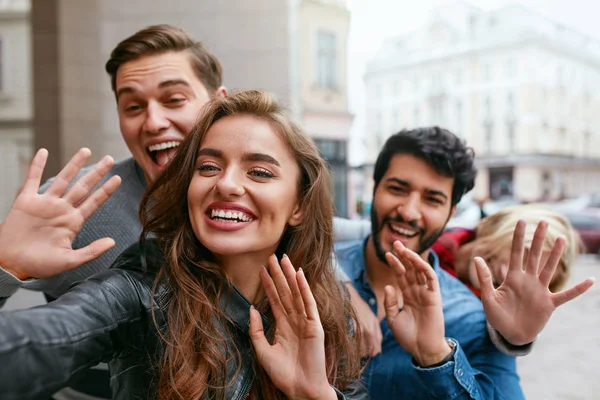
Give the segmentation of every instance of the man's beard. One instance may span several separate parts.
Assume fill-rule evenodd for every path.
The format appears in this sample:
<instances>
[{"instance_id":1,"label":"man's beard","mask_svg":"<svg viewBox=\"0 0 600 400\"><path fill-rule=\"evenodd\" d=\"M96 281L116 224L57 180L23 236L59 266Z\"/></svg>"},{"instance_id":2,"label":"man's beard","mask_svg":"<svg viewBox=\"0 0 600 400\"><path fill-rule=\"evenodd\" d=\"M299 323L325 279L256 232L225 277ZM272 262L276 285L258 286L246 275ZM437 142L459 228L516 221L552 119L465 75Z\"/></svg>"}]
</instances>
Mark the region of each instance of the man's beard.
<instances>
[{"instance_id":1,"label":"man's beard","mask_svg":"<svg viewBox=\"0 0 600 400\"><path fill-rule=\"evenodd\" d=\"M420 238L416 254L420 255L429 249L444 232L446 224L450 218L450 214L441 229L432 232L426 236L423 228L418 226L415 221L408 222L399 216L393 219L387 217L380 225L379 219L374 207L372 207L371 210L372 238L377 257L383 262L387 264L387 260L385 258L385 253L387 252L383 247L381 240L381 233L382 227L391 222L397 222L407 224L413 229L419 232Z\"/></svg>"}]
</instances>

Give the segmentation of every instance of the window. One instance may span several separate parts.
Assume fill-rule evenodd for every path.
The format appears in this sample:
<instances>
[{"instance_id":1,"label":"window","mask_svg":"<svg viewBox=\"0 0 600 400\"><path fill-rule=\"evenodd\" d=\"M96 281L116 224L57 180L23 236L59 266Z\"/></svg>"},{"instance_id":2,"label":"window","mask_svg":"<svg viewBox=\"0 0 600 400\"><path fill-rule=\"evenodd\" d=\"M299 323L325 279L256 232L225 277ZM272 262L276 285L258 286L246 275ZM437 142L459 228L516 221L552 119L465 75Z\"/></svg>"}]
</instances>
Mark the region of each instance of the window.
<instances>
[{"instance_id":1,"label":"window","mask_svg":"<svg viewBox=\"0 0 600 400\"><path fill-rule=\"evenodd\" d=\"M394 96L398 96L400 93L400 82L397 80L393 82L393 86L392 91L393 89L393 94Z\"/></svg>"},{"instance_id":2,"label":"window","mask_svg":"<svg viewBox=\"0 0 600 400\"><path fill-rule=\"evenodd\" d=\"M505 77L509 78L513 78L516 77L516 63L514 59L510 58L506 60L505 65Z\"/></svg>"},{"instance_id":3,"label":"window","mask_svg":"<svg viewBox=\"0 0 600 400\"><path fill-rule=\"evenodd\" d=\"M4 59L5 61L4 52L4 41L2 37L0 37L0 92L4 91L5 90L4 83Z\"/></svg>"},{"instance_id":4,"label":"window","mask_svg":"<svg viewBox=\"0 0 600 400\"><path fill-rule=\"evenodd\" d=\"M317 44L316 71L317 87L328 89L334 89L338 87L337 68L337 45L336 36L332 33L323 31L319 31L317 34Z\"/></svg>"},{"instance_id":5,"label":"window","mask_svg":"<svg viewBox=\"0 0 600 400\"><path fill-rule=\"evenodd\" d=\"M487 63L483 65L483 80L486 81L486 82L491 80L492 78L491 64Z\"/></svg>"},{"instance_id":6,"label":"window","mask_svg":"<svg viewBox=\"0 0 600 400\"><path fill-rule=\"evenodd\" d=\"M381 99L382 95L382 91L381 86L380 84L376 84L374 87L374 97L377 101Z\"/></svg>"},{"instance_id":7,"label":"window","mask_svg":"<svg viewBox=\"0 0 600 400\"><path fill-rule=\"evenodd\" d=\"M348 217L347 177L348 173L346 147L346 141L338 140L334 140L316 139L315 142L323 158L327 161L332 173L331 188L337 216Z\"/></svg>"},{"instance_id":8,"label":"window","mask_svg":"<svg viewBox=\"0 0 600 400\"><path fill-rule=\"evenodd\" d=\"M515 97L513 93L509 92L506 97L506 116L507 120L514 120L516 119L516 115L518 111L517 106L517 102L515 101Z\"/></svg>"},{"instance_id":9,"label":"window","mask_svg":"<svg viewBox=\"0 0 600 400\"><path fill-rule=\"evenodd\" d=\"M463 101L459 100L456 103L456 126L457 132L460 136L462 134L463 126L462 128L463 120L463 109L462 102Z\"/></svg>"},{"instance_id":10,"label":"window","mask_svg":"<svg viewBox=\"0 0 600 400\"><path fill-rule=\"evenodd\" d=\"M396 110L395 109L392 113L392 131L394 132L398 130L400 126L400 121L399 112Z\"/></svg>"},{"instance_id":11,"label":"window","mask_svg":"<svg viewBox=\"0 0 600 400\"><path fill-rule=\"evenodd\" d=\"M433 101L431 104L431 109L430 109L432 121L435 125L444 125L444 114L443 103L440 101Z\"/></svg>"},{"instance_id":12,"label":"window","mask_svg":"<svg viewBox=\"0 0 600 400\"><path fill-rule=\"evenodd\" d=\"M484 130L485 134L484 139L484 150L486 154L488 154L492 152L493 142L493 127L491 123L488 123L484 124Z\"/></svg>"},{"instance_id":13,"label":"window","mask_svg":"<svg viewBox=\"0 0 600 400\"><path fill-rule=\"evenodd\" d=\"M377 142L377 146L378 148L382 146L383 145L383 141L382 116L381 112L377 112L375 115L375 119L374 123L375 129L375 134Z\"/></svg>"},{"instance_id":14,"label":"window","mask_svg":"<svg viewBox=\"0 0 600 400\"><path fill-rule=\"evenodd\" d=\"M433 91L437 92L441 90L443 84L442 77L440 72L437 72L432 75L431 83L431 87Z\"/></svg>"},{"instance_id":15,"label":"window","mask_svg":"<svg viewBox=\"0 0 600 400\"><path fill-rule=\"evenodd\" d=\"M516 145L515 122L513 121L509 121L508 120L507 125L508 146L510 152L514 152L516 149Z\"/></svg>"},{"instance_id":16,"label":"window","mask_svg":"<svg viewBox=\"0 0 600 400\"><path fill-rule=\"evenodd\" d=\"M457 69L455 72L455 82L456 86L458 86L462 85L462 71L461 69Z\"/></svg>"},{"instance_id":17,"label":"window","mask_svg":"<svg viewBox=\"0 0 600 400\"><path fill-rule=\"evenodd\" d=\"M492 101L490 96L486 96L485 98L484 109L484 118L489 121L491 121L492 117Z\"/></svg>"}]
</instances>

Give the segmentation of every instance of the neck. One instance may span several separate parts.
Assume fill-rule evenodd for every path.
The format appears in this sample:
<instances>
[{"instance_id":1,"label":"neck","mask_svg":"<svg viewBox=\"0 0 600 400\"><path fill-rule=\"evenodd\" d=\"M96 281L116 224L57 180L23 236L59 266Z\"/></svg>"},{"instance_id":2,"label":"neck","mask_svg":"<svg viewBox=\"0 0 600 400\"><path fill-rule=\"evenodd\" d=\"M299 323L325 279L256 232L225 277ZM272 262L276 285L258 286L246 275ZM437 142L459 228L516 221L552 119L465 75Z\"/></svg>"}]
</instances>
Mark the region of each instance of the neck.
<instances>
[{"instance_id":1,"label":"neck","mask_svg":"<svg viewBox=\"0 0 600 400\"><path fill-rule=\"evenodd\" d=\"M455 255L454 268L456 272L459 279L464 280L469 280L469 268L471 261L473 257L473 248L474 242L470 242L464 244L459 247Z\"/></svg>"},{"instance_id":2,"label":"neck","mask_svg":"<svg viewBox=\"0 0 600 400\"><path fill-rule=\"evenodd\" d=\"M265 297L265 293L260 280L260 271L263 267L268 268L268 258L272 253L266 254L262 252L260 253L253 253L229 256L219 256L217 257L222 267L226 272L231 282L237 289L243 295L253 304L257 303Z\"/></svg>"}]
</instances>

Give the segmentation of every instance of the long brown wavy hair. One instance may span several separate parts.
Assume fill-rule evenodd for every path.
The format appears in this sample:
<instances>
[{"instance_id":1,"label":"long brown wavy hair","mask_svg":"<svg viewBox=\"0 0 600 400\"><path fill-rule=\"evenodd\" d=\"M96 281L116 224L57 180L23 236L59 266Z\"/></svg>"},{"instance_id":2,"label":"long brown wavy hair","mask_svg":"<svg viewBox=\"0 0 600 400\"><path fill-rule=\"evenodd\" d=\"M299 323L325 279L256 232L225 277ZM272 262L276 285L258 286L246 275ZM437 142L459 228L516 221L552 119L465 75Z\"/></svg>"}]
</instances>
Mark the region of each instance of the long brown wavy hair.
<instances>
[{"instance_id":1,"label":"long brown wavy hair","mask_svg":"<svg viewBox=\"0 0 600 400\"><path fill-rule=\"evenodd\" d=\"M348 333L356 325L353 310L341 285L336 281L330 265L333 242L332 226L333 210L330 188L330 174L314 143L302 129L291 121L286 112L271 95L261 91L250 90L212 99L204 108L197 123L159 179L149 188L141 203L140 216L143 226L142 238L153 235L165 253L165 261L157 278L157 284L166 283L171 290L166 312L168 327L162 335L164 344L157 390L160 399L197 399L206 393L211 398L224 399L226 386L233 383L226 378L227 364L233 357L239 369L239 349L230 350L234 344L227 332L221 332L216 321L227 322L227 317L219 307L219 300L231 287L225 272L210 252L199 241L193 232L188 212L187 191L194 173L197 155L203 140L212 125L219 119L238 114L247 114L268 122L284 141L295 158L301 172L299 183L299 203L305 219L298 225L286 227L276 253L280 256L286 252L295 267L302 267L317 303L325 334L325 346L328 380L334 387L343 388L360 375L360 356L358 350L359 332ZM274 385L258 363L256 356L252 351L255 378L252 392L262 399L281 399L286 397ZM263 299L256 308L272 319L267 299ZM271 341L275 328L272 323L266 334Z\"/></svg>"}]
</instances>

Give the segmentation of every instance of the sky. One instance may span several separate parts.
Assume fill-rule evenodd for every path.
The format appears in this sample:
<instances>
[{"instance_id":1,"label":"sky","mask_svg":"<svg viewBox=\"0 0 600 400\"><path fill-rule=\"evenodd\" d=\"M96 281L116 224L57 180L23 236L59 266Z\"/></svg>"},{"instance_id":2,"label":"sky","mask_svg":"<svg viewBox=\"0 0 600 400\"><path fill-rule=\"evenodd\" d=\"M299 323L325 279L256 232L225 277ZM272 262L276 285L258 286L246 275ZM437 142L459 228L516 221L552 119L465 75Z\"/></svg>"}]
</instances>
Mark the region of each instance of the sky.
<instances>
[{"instance_id":1,"label":"sky","mask_svg":"<svg viewBox=\"0 0 600 400\"><path fill-rule=\"evenodd\" d=\"M400 35L417 29L425 24L429 13L437 7L456 3L456 0L347 0L351 13L350 33L348 47L348 70L350 109L355 116L351 133L350 152L350 164L355 165L361 162L361 136L364 132L365 114L363 74L367 61L374 56L385 38ZM561 23L582 33L590 35L600 40L600 0L591 0L475 0L467 2L486 11L517 3L552 20Z\"/></svg>"}]
</instances>

